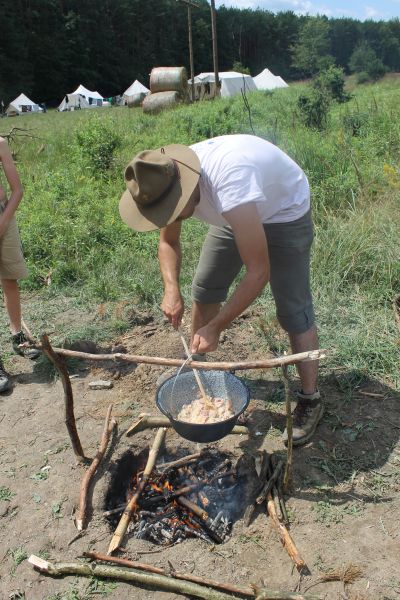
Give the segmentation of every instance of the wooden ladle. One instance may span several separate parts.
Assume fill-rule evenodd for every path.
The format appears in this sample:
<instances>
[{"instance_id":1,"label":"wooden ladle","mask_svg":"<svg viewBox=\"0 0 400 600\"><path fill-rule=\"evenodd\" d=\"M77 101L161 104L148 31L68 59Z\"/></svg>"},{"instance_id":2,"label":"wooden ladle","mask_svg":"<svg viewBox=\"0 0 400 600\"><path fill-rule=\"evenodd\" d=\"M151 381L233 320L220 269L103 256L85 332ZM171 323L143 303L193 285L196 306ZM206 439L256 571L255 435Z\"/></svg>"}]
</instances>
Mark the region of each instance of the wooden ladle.
<instances>
[{"instance_id":1,"label":"wooden ladle","mask_svg":"<svg viewBox=\"0 0 400 600\"><path fill-rule=\"evenodd\" d=\"M214 409L215 408L209 397L206 392L202 383L198 372L196 368L191 367L202 396L206 406L210 409ZM191 358L191 354L185 339L181 331L179 329L179 335L185 351L187 358Z\"/></svg>"}]
</instances>

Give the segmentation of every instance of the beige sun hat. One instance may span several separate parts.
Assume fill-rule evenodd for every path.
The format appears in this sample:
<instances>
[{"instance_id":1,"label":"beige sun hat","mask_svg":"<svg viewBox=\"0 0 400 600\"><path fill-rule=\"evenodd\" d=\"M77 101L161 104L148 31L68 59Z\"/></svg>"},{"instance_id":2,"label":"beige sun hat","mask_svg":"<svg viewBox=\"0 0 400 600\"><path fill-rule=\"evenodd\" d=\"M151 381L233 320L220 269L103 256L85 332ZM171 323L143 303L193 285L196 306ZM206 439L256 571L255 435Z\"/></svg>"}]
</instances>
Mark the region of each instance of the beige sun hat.
<instances>
[{"instance_id":1,"label":"beige sun hat","mask_svg":"<svg viewBox=\"0 0 400 600\"><path fill-rule=\"evenodd\" d=\"M199 159L193 150L187 146L178 144L172 144L156 150L146 150L137 154L127 166L125 170L125 180L127 188L120 200L119 209L122 220L130 227L137 231L149 231L161 228L175 221L188 202L198 182L200 174L200 163Z\"/></svg>"}]
</instances>

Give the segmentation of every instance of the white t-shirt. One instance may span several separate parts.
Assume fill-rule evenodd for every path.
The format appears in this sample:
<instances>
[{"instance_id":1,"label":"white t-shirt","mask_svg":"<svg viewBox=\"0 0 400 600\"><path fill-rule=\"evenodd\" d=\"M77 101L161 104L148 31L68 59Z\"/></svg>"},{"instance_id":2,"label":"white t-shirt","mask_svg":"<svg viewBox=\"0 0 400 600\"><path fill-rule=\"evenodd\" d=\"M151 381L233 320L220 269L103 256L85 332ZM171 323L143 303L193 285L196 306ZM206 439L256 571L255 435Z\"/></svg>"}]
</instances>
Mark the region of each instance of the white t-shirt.
<instances>
[{"instance_id":1,"label":"white t-shirt","mask_svg":"<svg viewBox=\"0 0 400 600\"><path fill-rule=\"evenodd\" d=\"M280 149L271 143L256 136L239 134L222 136L203 141L190 146L200 159L201 166L200 189L200 201L194 212L194 216L212 225L223 226L229 223L224 219L223 213L248 202L255 202L262 222L267 223L288 222L296 220L303 216L310 209L310 192L307 177L298 165Z\"/></svg>"}]
</instances>

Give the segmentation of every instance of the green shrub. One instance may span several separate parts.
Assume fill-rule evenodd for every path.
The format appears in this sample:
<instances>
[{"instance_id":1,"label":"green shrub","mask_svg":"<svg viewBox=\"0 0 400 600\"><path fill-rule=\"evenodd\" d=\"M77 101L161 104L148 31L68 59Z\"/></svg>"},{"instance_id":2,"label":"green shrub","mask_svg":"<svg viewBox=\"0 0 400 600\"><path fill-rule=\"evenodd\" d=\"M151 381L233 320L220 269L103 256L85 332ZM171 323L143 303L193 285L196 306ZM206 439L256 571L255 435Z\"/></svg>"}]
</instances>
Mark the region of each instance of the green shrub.
<instances>
[{"instance_id":1,"label":"green shrub","mask_svg":"<svg viewBox=\"0 0 400 600\"><path fill-rule=\"evenodd\" d=\"M352 96L344 91L345 81L343 69L332 65L327 69L320 72L313 80L312 85L315 89L325 91L331 95L332 99L340 103L348 102Z\"/></svg>"},{"instance_id":2,"label":"green shrub","mask_svg":"<svg viewBox=\"0 0 400 600\"><path fill-rule=\"evenodd\" d=\"M356 78L357 83L360 84L367 83L369 80L370 82L370 77L368 73L365 71L360 71L362 72L358 72Z\"/></svg>"},{"instance_id":3,"label":"green shrub","mask_svg":"<svg viewBox=\"0 0 400 600\"><path fill-rule=\"evenodd\" d=\"M120 139L112 124L106 121L101 120L96 114L80 129L75 132L76 140L79 151L79 157L89 168L93 173L104 172L108 170L112 163L115 149L120 145Z\"/></svg>"},{"instance_id":4,"label":"green shrub","mask_svg":"<svg viewBox=\"0 0 400 600\"><path fill-rule=\"evenodd\" d=\"M327 90L311 88L308 92L299 96L298 101L298 106L300 117L306 126L320 130L325 129L328 121L328 116L331 100L329 94L325 91Z\"/></svg>"}]
</instances>

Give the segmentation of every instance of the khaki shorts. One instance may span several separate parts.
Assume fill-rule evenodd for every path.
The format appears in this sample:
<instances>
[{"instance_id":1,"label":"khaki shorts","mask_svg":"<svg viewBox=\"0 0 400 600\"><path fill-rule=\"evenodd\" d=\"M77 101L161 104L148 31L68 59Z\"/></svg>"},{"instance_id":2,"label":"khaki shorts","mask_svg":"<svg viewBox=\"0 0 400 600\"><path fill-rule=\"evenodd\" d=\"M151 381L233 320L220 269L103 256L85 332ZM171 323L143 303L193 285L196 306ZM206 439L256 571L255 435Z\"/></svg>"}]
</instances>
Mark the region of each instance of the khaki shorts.
<instances>
[{"instance_id":1,"label":"khaki shorts","mask_svg":"<svg viewBox=\"0 0 400 600\"><path fill-rule=\"evenodd\" d=\"M4 234L0 239L0 279L11 279L16 280L27 277L28 273L25 261L23 256L20 238L17 223L15 217L13 217L10 222Z\"/></svg>"},{"instance_id":2,"label":"khaki shorts","mask_svg":"<svg viewBox=\"0 0 400 600\"><path fill-rule=\"evenodd\" d=\"M304 333L314 324L315 320L310 284L310 254L313 238L313 227L310 212L294 222L264 224L268 246L270 265L270 284L276 307L277 318L283 329L290 333ZM206 304L220 303L226 300L231 285L243 266L231 228L211 226L205 239L192 287L193 298L196 302Z\"/></svg>"}]
</instances>

